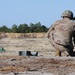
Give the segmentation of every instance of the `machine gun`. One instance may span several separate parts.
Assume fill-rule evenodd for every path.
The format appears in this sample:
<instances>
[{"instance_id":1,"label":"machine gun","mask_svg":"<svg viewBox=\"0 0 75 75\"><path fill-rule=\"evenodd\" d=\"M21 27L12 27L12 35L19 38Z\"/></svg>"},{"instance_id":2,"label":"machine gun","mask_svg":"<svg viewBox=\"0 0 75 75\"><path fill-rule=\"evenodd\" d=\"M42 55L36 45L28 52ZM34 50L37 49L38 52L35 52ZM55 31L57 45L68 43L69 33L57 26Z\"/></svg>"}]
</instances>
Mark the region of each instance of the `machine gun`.
<instances>
[{"instance_id":1,"label":"machine gun","mask_svg":"<svg viewBox=\"0 0 75 75\"><path fill-rule=\"evenodd\" d=\"M73 20L75 20L75 17L73 17Z\"/></svg>"}]
</instances>

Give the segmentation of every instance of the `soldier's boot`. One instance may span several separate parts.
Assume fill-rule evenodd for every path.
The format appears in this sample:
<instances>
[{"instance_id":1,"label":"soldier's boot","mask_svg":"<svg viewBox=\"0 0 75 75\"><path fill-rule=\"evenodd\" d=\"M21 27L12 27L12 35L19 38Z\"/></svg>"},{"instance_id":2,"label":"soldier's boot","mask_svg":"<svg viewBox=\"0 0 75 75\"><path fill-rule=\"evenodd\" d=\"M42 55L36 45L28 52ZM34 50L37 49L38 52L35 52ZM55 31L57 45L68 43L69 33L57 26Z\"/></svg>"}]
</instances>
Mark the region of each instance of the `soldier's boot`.
<instances>
[{"instance_id":1,"label":"soldier's boot","mask_svg":"<svg viewBox=\"0 0 75 75\"><path fill-rule=\"evenodd\" d=\"M54 56L61 56L61 51L57 50L56 51L56 55Z\"/></svg>"}]
</instances>

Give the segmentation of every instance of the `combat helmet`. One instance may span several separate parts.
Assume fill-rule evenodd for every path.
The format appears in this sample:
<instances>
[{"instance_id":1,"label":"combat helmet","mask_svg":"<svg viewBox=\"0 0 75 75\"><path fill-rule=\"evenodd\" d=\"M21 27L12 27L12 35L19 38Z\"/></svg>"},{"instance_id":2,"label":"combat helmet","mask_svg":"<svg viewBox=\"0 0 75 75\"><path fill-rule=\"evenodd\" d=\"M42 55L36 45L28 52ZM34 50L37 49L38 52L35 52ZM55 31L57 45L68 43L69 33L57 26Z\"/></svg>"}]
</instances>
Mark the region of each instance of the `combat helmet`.
<instances>
[{"instance_id":1,"label":"combat helmet","mask_svg":"<svg viewBox=\"0 0 75 75\"><path fill-rule=\"evenodd\" d=\"M73 12L69 10L65 10L62 14L61 17L67 17L72 19L73 17Z\"/></svg>"}]
</instances>

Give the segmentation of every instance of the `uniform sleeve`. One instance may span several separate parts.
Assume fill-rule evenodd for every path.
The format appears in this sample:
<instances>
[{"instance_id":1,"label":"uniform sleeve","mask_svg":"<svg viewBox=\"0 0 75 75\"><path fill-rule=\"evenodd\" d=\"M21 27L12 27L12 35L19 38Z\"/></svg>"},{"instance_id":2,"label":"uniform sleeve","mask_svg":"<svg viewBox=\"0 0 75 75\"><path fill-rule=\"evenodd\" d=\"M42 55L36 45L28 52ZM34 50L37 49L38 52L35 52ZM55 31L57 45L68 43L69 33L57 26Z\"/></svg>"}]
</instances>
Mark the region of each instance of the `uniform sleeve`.
<instances>
[{"instance_id":1,"label":"uniform sleeve","mask_svg":"<svg viewBox=\"0 0 75 75\"><path fill-rule=\"evenodd\" d=\"M54 25L53 23L46 34L46 37L49 38L50 36L51 31L53 31L55 27L55 23Z\"/></svg>"}]
</instances>

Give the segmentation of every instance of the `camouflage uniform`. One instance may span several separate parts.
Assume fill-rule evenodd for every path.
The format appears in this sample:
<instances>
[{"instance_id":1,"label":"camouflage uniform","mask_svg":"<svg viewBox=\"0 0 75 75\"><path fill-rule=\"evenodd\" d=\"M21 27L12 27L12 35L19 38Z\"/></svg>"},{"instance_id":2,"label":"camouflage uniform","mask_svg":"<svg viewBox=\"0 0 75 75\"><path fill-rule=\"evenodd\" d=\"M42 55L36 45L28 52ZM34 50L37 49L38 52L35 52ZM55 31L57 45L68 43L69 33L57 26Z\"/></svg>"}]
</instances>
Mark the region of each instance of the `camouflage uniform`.
<instances>
[{"instance_id":1,"label":"camouflage uniform","mask_svg":"<svg viewBox=\"0 0 75 75\"><path fill-rule=\"evenodd\" d=\"M51 39L50 40L51 45L57 50L59 56L61 56L61 53L66 52L66 55L64 56L70 55L71 56L75 56L75 53L73 52L74 46L73 47L72 37L74 37L75 39L75 22L72 21L74 20L69 19L69 15L67 18L63 18L63 19L57 21L52 25L47 33L47 38ZM71 19L73 17L72 15Z\"/></svg>"}]
</instances>

